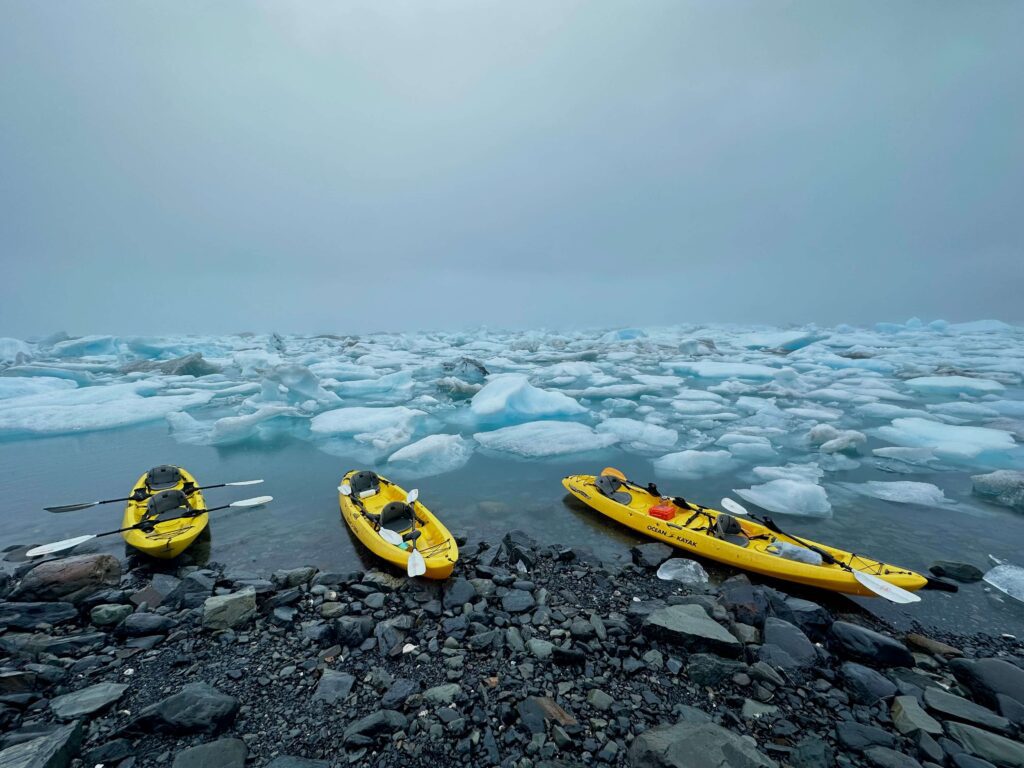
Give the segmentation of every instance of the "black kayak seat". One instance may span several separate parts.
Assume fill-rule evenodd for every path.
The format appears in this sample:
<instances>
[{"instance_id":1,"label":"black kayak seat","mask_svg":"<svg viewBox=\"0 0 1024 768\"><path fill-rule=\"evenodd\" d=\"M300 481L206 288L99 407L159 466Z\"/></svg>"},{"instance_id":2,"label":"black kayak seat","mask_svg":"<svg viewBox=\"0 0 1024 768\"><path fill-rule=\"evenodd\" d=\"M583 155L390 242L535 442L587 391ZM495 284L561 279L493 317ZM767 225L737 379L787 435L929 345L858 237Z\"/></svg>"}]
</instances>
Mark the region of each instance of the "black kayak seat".
<instances>
[{"instance_id":1,"label":"black kayak seat","mask_svg":"<svg viewBox=\"0 0 1024 768\"><path fill-rule=\"evenodd\" d=\"M151 468L147 474L146 484L152 490L156 490L173 487L181 481L182 477L180 469L172 465L162 465Z\"/></svg>"},{"instance_id":2,"label":"black kayak seat","mask_svg":"<svg viewBox=\"0 0 1024 768\"><path fill-rule=\"evenodd\" d=\"M379 517L379 522L382 527L398 532L403 531L411 527L413 523L413 511L410 505L404 502L397 501L387 504L381 511Z\"/></svg>"},{"instance_id":3,"label":"black kayak seat","mask_svg":"<svg viewBox=\"0 0 1024 768\"><path fill-rule=\"evenodd\" d=\"M350 478L348 482L354 496L361 497L364 492L369 491L378 492L380 487L380 480L376 473L366 470L356 472Z\"/></svg>"},{"instance_id":4,"label":"black kayak seat","mask_svg":"<svg viewBox=\"0 0 1024 768\"><path fill-rule=\"evenodd\" d=\"M622 481L616 477L609 475L602 475L595 478L594 485L603 495L622 504L628 504L631 500L631 494L620 490L623 485Z\"/></svg>"},{"instance_id":5,"label":"black kayak seat","mask_svg":"<svg viewBox=\"0 0 1024 768\"><path fill-rule=\"evenodd\" d=\"M719 513L714 526L713 531L715 537L741 547L746 547L749 543L749 539L744 532L739 522L733 517L724 513Z\"/></svg>"},{"instance_id":6,"label":"black kayak seat","mask_svg":"<svg viewBox=\"0 0 1024 768\"><path fill-rule=\"evenodd\" d=\"M143 516L143 520L153 521L164 515L178 509L191 510L186 495L179 489L159 491L149 499L146 511Z\"/></svg>"}]
</instances>

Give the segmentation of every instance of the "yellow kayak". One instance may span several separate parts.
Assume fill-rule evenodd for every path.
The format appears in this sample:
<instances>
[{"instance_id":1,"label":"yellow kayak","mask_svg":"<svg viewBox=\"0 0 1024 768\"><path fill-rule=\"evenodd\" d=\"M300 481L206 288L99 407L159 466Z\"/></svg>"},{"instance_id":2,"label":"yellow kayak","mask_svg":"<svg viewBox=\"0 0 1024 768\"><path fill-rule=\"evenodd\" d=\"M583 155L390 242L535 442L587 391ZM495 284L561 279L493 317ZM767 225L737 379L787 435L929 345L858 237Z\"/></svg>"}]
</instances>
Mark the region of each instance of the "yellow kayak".
<instances>
[{"instance_id":1,"label":"yellow kayak","mask_svg":"<svg viewBox=\"0 0 1024 768\"><path fill-rule=\"evenodd\" d=\"M437 518L423 505L417 501L410 505L406 503L407 495L405 490L373 472L352 470L345 475L342 482L351 486L350 495L339 494L341 513L346 523L360 541L376 555L403 570L407 569L412 543L404 540L400 546L384 541L378 530L384 527L404 537L413 533L413 509L415 513L415 529L420 532L414 544L423 556L426 567L425 578L444 579L451 574L458 557L458 548L455 539Z\"/></svg>"},{"instance_id":2,"label":"yellow kayak","mask_svg":"<svg viewBox=\"0 0 1024 768\"><path fill-rule=\"evenodd\" d=\"M586 505L612 519L657 540L706 558L767 576L842 593L869 596L876 594L860 584L853 574L841 567L840 563L909 591L915 591L929 584L929 578L913 571L805 539L800 541L830 553L837 564L803 562L789 558L794 556L822 560L795 540L748 518L737 518L715 510L686 502L682 498L667 499L629 481L621 482L609 475L599 475L574 475L566 477L561 481L567 490Z\"/></svg>"},{"instance_id":3,"label":"yellow kayak","mask_svg":"<svg viewBox=\"0 0 1024 768\"><path fill-rule=\"evenodd\" d=\"M150 529L125 531L122 535L127 544L145 554L156 558L169 559L176 557L191 545L208 524L207 506L195 478L183 468L164 465L152 469L141 476L133 488L125 512L121 528L132 526L144 521L156 521ZM188 516L158 522L162 518L177 518L181 515Z\"/></svg>"}]
</instances>

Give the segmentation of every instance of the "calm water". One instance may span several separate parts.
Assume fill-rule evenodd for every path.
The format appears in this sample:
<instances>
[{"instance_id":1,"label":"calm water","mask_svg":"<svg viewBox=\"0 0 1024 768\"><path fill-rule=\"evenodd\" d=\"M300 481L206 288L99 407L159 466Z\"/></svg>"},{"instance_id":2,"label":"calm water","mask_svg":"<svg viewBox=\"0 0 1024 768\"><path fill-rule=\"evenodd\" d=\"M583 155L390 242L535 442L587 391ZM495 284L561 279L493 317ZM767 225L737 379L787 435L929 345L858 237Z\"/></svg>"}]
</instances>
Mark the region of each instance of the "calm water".
<instances>
[{"instance_id":1,"label":"calm water","mask_svg":"<svg viewBox=\"0 0 1024 768\"><path fill-rule=\"evenodd\" d=\"M172 440L162 424L137 428L33 440L0 442L0 489L4 504L0 520L0 549L117 528L123 509L115 504L57 516L42 511L42 506L126 495L139 475L151 466L169 462L187 467L204 483L264 478L262 487L211 490L206 497L211 506L263 492L275 496L273 504L255 511L232 510L216 513L211 521L210 560L261 572L303 564L342 570L374 564L343 525L338 511L336 487L343 471L360 466L356 461L325 454L308 443L286 438L275 444L230 448L183 445ZM407 483L420 489L422 499L454 532L491 541L515 526L531 532L543 543L564 543L589 549L607 560L628 560L628 548L645 539L567 500L559 481L565 475L615 465L637 480L655 479L648 459L612 449L600 453L540 462L501 460L478 454L460 471ZM829 489L835 517L823 520L774 516L788 530L923 571L936 559L962 560L987 569L989 553L1019 563L1023 549L1020 514L970 498L970 473L917 474L907 478L880 472L867 459L861 469L829 475L825 482L912 479L935 483L960 504L948 509L889 503ZM923 592L924 601L908 611L881 605L879 600L857 600L894 622L913 619L949 630L1024 633L1024 606L980 584L962 586L958 594ZM712 505L741 483L724 476L694 483L658 479L661 489ZM123 555L123 541L115 535L99 541L101 550ZM732 572L705 563L715 579Z\"/></svg>"}]
</instances>

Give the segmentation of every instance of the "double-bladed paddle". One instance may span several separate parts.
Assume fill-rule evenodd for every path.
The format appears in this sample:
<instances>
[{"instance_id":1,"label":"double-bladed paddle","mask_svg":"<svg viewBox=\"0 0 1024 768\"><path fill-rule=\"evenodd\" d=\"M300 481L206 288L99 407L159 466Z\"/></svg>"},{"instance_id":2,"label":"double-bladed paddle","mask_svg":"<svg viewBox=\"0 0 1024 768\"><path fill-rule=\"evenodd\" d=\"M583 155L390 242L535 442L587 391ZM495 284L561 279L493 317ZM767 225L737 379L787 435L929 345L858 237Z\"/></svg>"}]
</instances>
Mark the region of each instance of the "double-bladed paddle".
<instances>
[{"instance_id":1,"label":"double-bladed paddle","mask_svg":"<svg viewBox=\"0 0 1024 768\"><path fill-rule=\"evenodd\" d=\"M130 497L56 506L43 508L47 511L53 513L63 513L81 510L104 504L141 500L131 496ZM256 480L240 481L216 484L192 488L185 493L190 493L196 491L224 487L245 486L259 484L264 482L261 478Z\"/></svg>"},{"instance_id":2,"label":"double-bladed paddle","mask_svg":"<svg viewBox=\"0 0 1024 768\"><path fill-rule=\"evenodd\" d=\"M860 584L872 592L894 603L905 604L919 602L921 598L914 594L876 576L853 568L849 565L836 559L831 553L784 531L770 518L760 518L750 514L740 503L728 498L722 498L722 508L733 514L749 517L775 533L786 537L821 556L823 561L830 565L835 565L851 573Z\"/></svg>"},{"instance_id":3,"label":"double-bladed paddle","mask_svg":"<svg viewBox=\"0 0 1024 768\"><path fill-rule=\"evenodd\" d=\"M230 508L249 508L265 505L274 499L270 496L261 496L241 500L225 505L167 518L143 521L134 525L102 533L85 535L35 547L26 552L26 557L36 557L55 553L70 549L80 544L93 539L134 530L145 530L161 523L168 522L173 520L189 518L212 512Z\"/></svg>"}]
</instances>

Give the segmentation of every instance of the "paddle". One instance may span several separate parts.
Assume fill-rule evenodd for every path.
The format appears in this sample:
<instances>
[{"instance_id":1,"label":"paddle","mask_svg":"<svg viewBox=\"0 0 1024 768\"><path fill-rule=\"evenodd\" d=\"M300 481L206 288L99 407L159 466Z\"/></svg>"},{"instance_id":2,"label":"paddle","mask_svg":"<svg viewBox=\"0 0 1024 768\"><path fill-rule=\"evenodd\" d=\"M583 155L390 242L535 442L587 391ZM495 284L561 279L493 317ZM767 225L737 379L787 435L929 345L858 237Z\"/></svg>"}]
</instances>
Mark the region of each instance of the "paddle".
<instances>
[{"instance_id":1,"label":"paddle","mask_svg":"<svg viewBox=\"0 0 1024 768\"><path fill-rule=\"evenodd\" d=\"M81 510L104 504L141 500L141 498L135 497L127 497L123 498L90 502L49 507L43 508L47 511L53 513L62 513ZM234 486L244 486L258 484L264 482L261 478L256 480L242 481L216 484L205 486L192 488L188 493L200 490L205 490L215 488Z\"/></svg>"},{"instance_id":2,"label":"paddle","mask_svg":"<svg viewBox=\"0 0 1024 768\"><path fill-rule=\"evenodd\" d=\"M403 542L401 535L394 531L383 527L379 527L376 532L388 543L399 547ZM347 483L342 483L338 488L339 492L344 496L349 497L353 496L351 486ZM363 513L369 518L363 509Z\"/></svg>"},{"instance_id":3,"label":"paddle","mask_svg":"<svg viewBox=\"0 0 1024 768\"><path fill-rule=\"evenodd\" d=\"M272 496L261 496L241 500L225 505L204 510L197 510L192 514L183 515L162 519L157 519L138 523L127 527L101 533L81 536L35 547L26 552L26 557L36 557L66 550L93 539L137 529L142 530L160 523L191 517L196 517L200 515L229 508L247 508L261 506L273 500Z\"/></svg>"},{"instance_id":4,"label":"paddle","mask_svg":"<svg viewBox=\"0 0 1024 768\"><path fill-rule=\"evenodd\" d=\"M736 515L747 516L763 525L773 532L786 537L821 556L823 561L830 565L836 565L852 574L857 581L863 586L874 593L897 604L906 604L918 602L922 599L918 596L878 577L853 568L847 564L838 560L830 553L780 529L776 523L769 518L760 518L752 515L739 503L724 497L721 502L724 509Z\"/></svg>"},{"instance_id":5,"label":"paddle","mask_svg":"<svg viewBox=\"0 0 1024 768\"><path fill-rule=\"evenodd\" d=\"M408 492L406 502L409 504L412 511L412 531L410 535L410 540L412 548L409 557L407 567L407 573L409 577L415 577L423 575L426 570L425 560L417 548L418 533L416 527L416 522L415 505L418 498L418 489L413 489Z\"/></svg>"}]
</instances>

